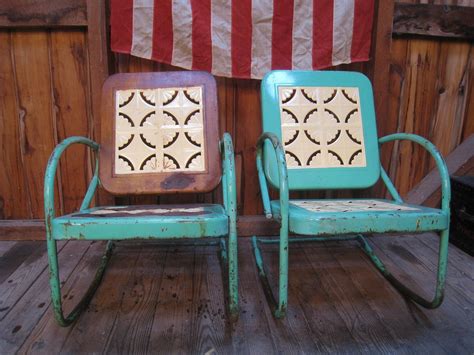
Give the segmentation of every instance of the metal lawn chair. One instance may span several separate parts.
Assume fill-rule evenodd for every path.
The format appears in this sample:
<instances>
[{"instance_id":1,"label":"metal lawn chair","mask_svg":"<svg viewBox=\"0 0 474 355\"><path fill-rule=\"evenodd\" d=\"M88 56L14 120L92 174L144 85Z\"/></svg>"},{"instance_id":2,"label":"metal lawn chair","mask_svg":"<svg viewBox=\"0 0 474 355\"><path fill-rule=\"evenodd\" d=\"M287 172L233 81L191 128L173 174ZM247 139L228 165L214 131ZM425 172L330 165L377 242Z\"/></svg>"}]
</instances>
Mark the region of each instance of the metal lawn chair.
<instances>
[{"instance_id":1,"label":"metal lawn chair","mask_svg":"<svg viewBox=\"0 0 474 355\"><path fill-rule=\"evenodd\" d=\"M102 96L101 139L100 145L85 137L71 137L59 144L52 153L45 175L45 210L47 242L53 310L57 321L61 326L67 326L75 320L91 299L102 278L108 260L111 255L113 240L140 239L221 238L213 243L222 246L221 255L228 268L229 300L230 313L235 315L238 311L237 271L236 192L233 149L230 135L226 133L220 142L216 86L214 78L209 74L202 72L162 72L158 73L118 74L111 76L104 85ZM65 317L62 308L56 241L69 239L92 240L109 240L106 250L93 282L83 298L70 314ZM95 172L78 212L58 217L55 216L54 190L54 179L61 154L71 145L77 143L86 145L96 152ZM224 205L214 204L124 206L89 207L99 183L112 194L155 194L208 192L214 190L222 180Z\"/></svg>"},{"instance_id":2,"label":"metal lawn chair","mask_svg":"<svg viewBox=\"0 0 474 355\"><path fill-rule=\"evenodd\" d=\"M447 168L440 154L432 143L417 135L398 133L377 139L372 87L368 79L360 73L329 71L273 71L266 75L261 85L263 125L263 134L258 141L257 154L257 166L265 215L280 222L280 235L278 239L252 238L257 265L261 276L266 278L263 259L259 247L261 243L279 243L279 290L278 305L273 296L276 317L283 317L287 308L288 264L289 242L343 240L356 239L377 268L401 293L424 307L435 308L442 303L446 272L449 229L449 216L450 187ZM413 292L392 276L367 242L365 236L372 233L397 232L419 232L424 231L440 231L439 256L436 289L433 299L428 300ZM408 140L419 144L425 148L435 160L442 182L442 200L440 209L405 204L381 165L379 157L379 145L393 140ZM381 177L393 199L325 199L289 200L289 191L300 190L344 189L359 189L373 186ZM270 201L267 184L279 191L279 200ZM290 233L307 237L289 238Z\"/></svg>"}]
</instances>

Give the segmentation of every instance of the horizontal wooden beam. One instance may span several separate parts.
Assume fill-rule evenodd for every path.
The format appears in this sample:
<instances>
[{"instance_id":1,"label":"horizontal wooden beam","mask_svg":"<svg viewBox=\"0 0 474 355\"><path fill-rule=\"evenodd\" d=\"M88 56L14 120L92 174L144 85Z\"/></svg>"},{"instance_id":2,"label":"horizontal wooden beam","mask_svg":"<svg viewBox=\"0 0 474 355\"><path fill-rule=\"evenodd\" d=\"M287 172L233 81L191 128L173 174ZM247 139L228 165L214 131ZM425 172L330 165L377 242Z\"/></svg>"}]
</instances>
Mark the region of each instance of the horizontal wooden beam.
<instances>
[{"instance_id":1,"label":"horizontal wooden beam","mask_svg":"<svg viewBox=\"0 0 474 355\"><path fill-rule=\"evenodd\" d=\"M398 35L416 35L457 38L470 39L474 39L474 7L452 6L425 4L418 4L396 3L393 20L393 34Z\"/></svg>"},{"instance_id":2,"label":"horizontal wooden beam","mask_svg":"<svg viewBox=\"0 0 474 355\"><path fill-rule=\"evenodd\" d=\"M418 204L424 204L433 207L439 205L441 198L441 194L440 190L441 186L441 181L437 169L434 169L408 193L405 199L407 203ZM452 152L445 159L448 170L450 175L465 175L474 173L474 135L471 135L465 140Z\"/></svg>"},{"instance_id":3,"label":"horizontal wooden beam","mask_svg":"<svg viewBox=\"0 0 474 355\"><path fill-rule=\"evenodd\" d=\"M13 28L48 27L68 27L87 26L87 13L86 0L2 0L0 3L0 27Z\"/></svg>"}]
</instances>

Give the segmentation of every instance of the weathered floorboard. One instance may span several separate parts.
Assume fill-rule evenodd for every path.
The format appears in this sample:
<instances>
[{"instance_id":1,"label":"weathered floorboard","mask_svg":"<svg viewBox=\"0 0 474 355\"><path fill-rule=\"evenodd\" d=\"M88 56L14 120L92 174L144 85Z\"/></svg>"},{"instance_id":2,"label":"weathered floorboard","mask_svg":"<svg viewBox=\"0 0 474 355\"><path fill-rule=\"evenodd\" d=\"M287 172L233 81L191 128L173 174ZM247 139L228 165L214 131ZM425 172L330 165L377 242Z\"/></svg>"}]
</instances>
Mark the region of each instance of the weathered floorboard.
<instances>
[{"instance_id":1,"label":"weathered floorboard","mask_svg":"<svg viewBox=\"0 0 474 355\"><path fill-rule=\"evenodd\" d=\"M38 353L131 353L277 353L471 353L474 349L474 314L472 272L473 260L454 247L450 247L446 300L439 309L429 311L408 302L386 282L354 242L300 243L290 245L289 308L285 320L275 320L267 303L254 261L249 239L241 239L239 245L240 315L238 321L230 321L225 310L225 289L217 247L164 245L156 242L120 242L115 249L102 283L88 308L70 328L61 328L55 324L49 302L49 291L46 269L34 280L25 278L19 281L28 284L11 311L0 323L0 348L3 352ZM375 237L369 240L394 274L426 294L433 289L436 247L430 235L419 235L399 238L393 236ZM60 254L63 270L62 277L66 312L76 302L93 276L105 243L67 242ZM262 248L267 267L269 282L274 290L277 286L278 245L266 245ZM25 262L17 267L17 274L29 268ZM4 248L0 242L0 249L5 250L26 242L18 242ZM45 253L37 260L45 261Z\"/></svg>"}]
</instances>

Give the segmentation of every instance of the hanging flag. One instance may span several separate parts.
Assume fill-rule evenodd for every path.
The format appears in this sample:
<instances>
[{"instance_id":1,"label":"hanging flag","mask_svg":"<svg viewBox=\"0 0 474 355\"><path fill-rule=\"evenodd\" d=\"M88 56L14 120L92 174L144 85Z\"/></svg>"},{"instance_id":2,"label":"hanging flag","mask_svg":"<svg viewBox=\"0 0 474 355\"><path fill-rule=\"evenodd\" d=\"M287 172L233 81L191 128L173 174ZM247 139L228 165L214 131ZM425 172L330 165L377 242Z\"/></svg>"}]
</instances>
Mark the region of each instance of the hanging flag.
<instances>
[{"instance_id":1,"label":"hanging flag","mask_svg":"<svg viewBox=\"0 0 474 355\"><path fill-rule=\"evenodd\" d=\"M374 8L374 0L111 0L111 45L113 51L150 59L187 69L208 71L218 76L261 79L265 73L273 69L315 70L341 64L368 60L369 56Z\"/></svg>"}]
</instances>

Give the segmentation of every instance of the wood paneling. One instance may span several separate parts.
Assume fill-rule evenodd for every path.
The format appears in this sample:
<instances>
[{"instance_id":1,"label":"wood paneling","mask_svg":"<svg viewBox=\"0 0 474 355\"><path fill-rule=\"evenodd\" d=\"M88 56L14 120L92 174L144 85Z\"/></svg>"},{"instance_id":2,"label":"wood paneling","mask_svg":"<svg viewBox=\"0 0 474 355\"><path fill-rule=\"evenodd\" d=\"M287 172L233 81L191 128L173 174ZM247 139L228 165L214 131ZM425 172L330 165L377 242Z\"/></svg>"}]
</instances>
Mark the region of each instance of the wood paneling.
<instances>
[{"instance_id":1,"label":"wood paneling","mask_svg":"<svg viewBox=\"0 0 474 355\"><path fill-rule=\"evenodd\" d=\"M32 212L28 191L26 188L26 179L23 168L24 168L20 146L20 118L16 92L16 80L12 57L11 36L9 32L0 32L0 39L0 148L0 160L2 164L0 171L0 218L11 219L31 218Z\"/></svg>"},{"instance_id":2,"label":"wood paneling","mask_svg":"<svg viewBox=\"0 0 474 355\"><path fill-rule=\"evenodd\" d=\"M89 107L88 64L86 40L84 33L76 32L52 31L51 36L51 67L54 107L58 141L62 140L71 136L92 136L92 125ZM90 167L90 155L85 146L77 145L69 148L64 154L60 162L62 202L64 212L69 213L75 211L79 208L91 174Z\"/></svg>"},{"instance_id":3,"label":"wood paneling","mask_svg":"<svg viewBox=\"0 0 474 355\"><path fill-rule=\"evenodd\" d=\"M46 27L69 26L87 26L86 0L6 0L0 2L0 27L6 27L10 28L17 27L23 28L28 27Z\"/></svg>"},{"instance_id":4,"label":"wood paneling","mask_svg":"<svg viewBox=\"0 0 474 355\"><path fill-rule=\"evenodd\" d=\"M457 41L453 42L414 38L399 38L392 41L392 62L390 76L389 120L396 131L418 134L432 141L440 150L444 156L448 155L453 149L470 135L465 131L471 129L474 118L469 97L472 97L473 65L472 53L474 46L468 42ZM416 184L434 167L434 163L423 149L410 143L397 143L386 147L385 151L390 151L390 159L383 162L403 196Z\"/></svg>"},{"instance_id":5,"label":"wood paneling","mask_svg":"<svg viewBox=\"0 0 474 355\"><path fill-rule=\"evenodd\" d=\"M26 175L26 184L25 189L30 193L30 201L33 218L43 218L43 185L45 168L49 157L58 140L55 129L56 114L53 108L50 62L50 38L47 32L40 31L32 32L12 32L12 51L17 87L20 133L21 156L24 164L23 168Z\"/></svg>"}]
</instances>

